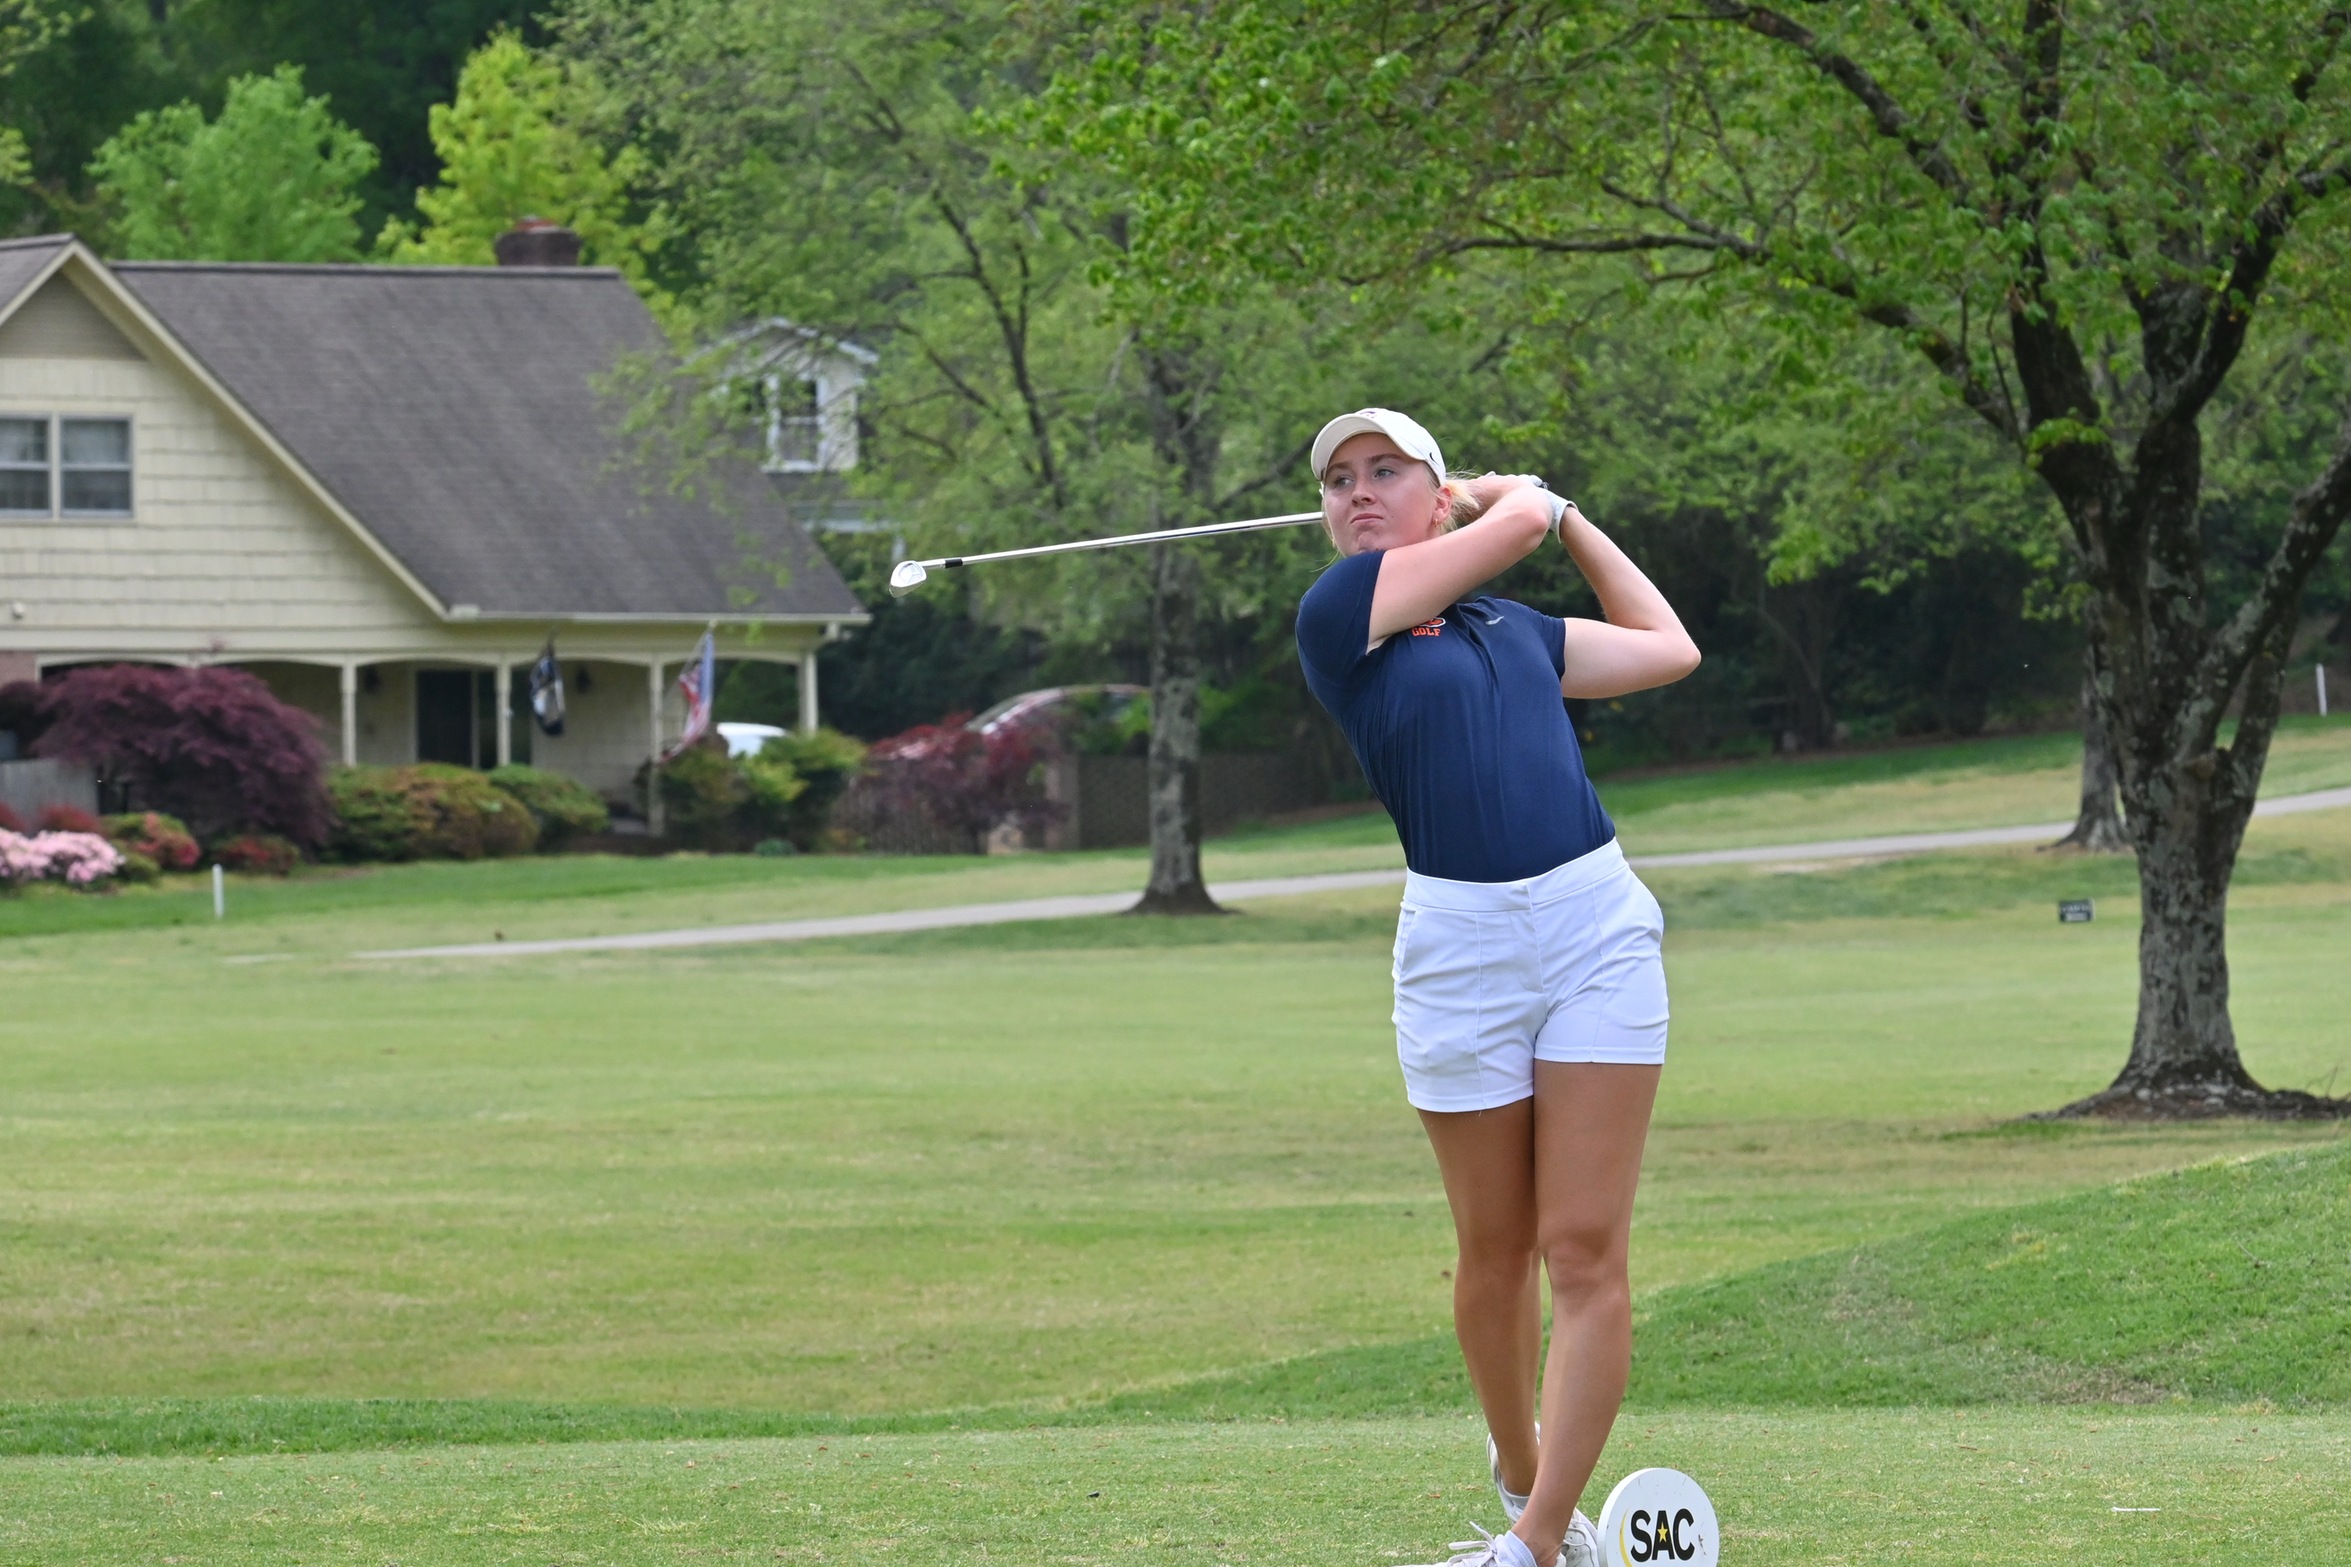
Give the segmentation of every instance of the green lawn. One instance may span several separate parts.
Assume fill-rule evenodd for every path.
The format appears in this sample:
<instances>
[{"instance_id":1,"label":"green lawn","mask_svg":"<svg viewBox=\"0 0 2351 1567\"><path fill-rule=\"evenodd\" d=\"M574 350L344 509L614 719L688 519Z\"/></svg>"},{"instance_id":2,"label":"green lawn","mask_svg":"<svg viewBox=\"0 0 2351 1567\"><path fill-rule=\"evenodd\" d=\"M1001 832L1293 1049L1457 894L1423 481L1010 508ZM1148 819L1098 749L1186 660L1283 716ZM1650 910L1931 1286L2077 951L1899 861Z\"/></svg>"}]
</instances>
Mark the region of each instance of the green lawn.
<instances>
[{"instance_id":1,"label":"green lawn","mask_svg":"<svg viewBox=\"0 0 2351 1567\"><path fill-rule=\"evenodd\" d=\"M1189 1424L772 1440L480 1447L225 1459L13 1460L0 1475L0 1557L12 1562L269 1564L306 1563L1039 1562L1331 1567L1438 1561L1471 1520L1498 1522L1477 1430L1466 1418L1363 1422ZM1605 1461L1601 1484L1638 1465L1666 1462L1705 1474L1725 1524L1724 1561L1740 1567L2097 1562L2115 1567L2165 1567L2181 1561L2336 1562L2351 1558L2351 1418L2032 1409L1679 1413L1627 1417Z\"/></svg>"},{"instance_id":2,"label":"green lawn","mask_svg":"<svg viewBox=\"0 0 2351 1567\"><path fill-rule=\"evenodd\" d=\"M1140 888L1148 866L1144 853L1134 850L989 858L676 856L662 859L561 856L482 864L315 869L288 881L231 876L225 938L231 949L256 956L506 939L540 939ZM2065 820L2074 808L2079 741L2058 734L1767 761L1601 781L1602 795L1634 854ZM48 887L0 899L0 951L11 937L167 928L197 931L211 927L210 887L203 877L172 877L163 885L97 898ZM1302 827L1246 830L1210 844L1205 865L1214 880L1401 866L1393 829L1377 810ZM2351 785L2351 720L2287 719L2264 786L2271 795ZM2102 885L2128 886L2127 870L2104 872Z\"/></svg>"},{"instance_id":3,"label":"green lawn","mask_svg":"<svg viewBox=\"0 0 2351 1567\"><path fill-rule=\"evenodd\" d=\"M771 947L503 962L352 963L344 953L408 940L658 926L1135 884L1131 854L974 861L597 861L425 867L240 888L232 920L61 931L51 910L137 909L133 897L0 905L27 933L0 941L0 1397L0 1526L0 1560L665 1561L695 1553L824 1558L1421 1562L1491 1512L1446 1335L1450 1235L1428 1155L1398 1091L1385 1016L1392 891L1291 900L1218 921L1090 920ZM2132 1012L2134 913L2126 866L2017 851L1857 867L1663 872L1676 1033L1636 1227L1643 1328L1723 1341L1703 1287L1846 1248L1873 1247L1875 1332L1934 1275L2036 1223L2004 1211L2215 1158L2342 1142L2331 1127L2014 1128L2009 1119L2099 1087L2118 1065ZM2174 1560L2180 1553L2337 1541L2349 1416L2267 1414L2243 1381L2182 1384L2197 1401L2148 1414L2012 1407L1956 1413L1639 1406L1608 1465L1670 1458L1715 1485L1740 1561ZM2351 1059L2351 811L2256 823L2232 913L2236 1016L2249 1064L2269 1082L2323 1085ZM1217 874L1336 868L1394 855L1358 820L1228 841ZM1764 764L1747 772L1776 836L1863 829ZM1874 777L1860 758L1848 804L1955 768ZM2053 899L2095 893L2094 925L2057 926Z\"/></svg>"}]
</instances>

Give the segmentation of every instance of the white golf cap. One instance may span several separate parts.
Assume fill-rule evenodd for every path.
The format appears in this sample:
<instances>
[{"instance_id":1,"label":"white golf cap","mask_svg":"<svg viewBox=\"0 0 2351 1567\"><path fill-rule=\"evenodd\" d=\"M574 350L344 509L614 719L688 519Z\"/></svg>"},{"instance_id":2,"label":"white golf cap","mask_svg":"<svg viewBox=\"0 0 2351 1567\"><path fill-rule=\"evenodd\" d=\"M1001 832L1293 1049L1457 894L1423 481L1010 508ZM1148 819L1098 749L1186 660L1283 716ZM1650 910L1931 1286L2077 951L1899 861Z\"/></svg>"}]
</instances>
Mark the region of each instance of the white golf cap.
<instances>
[{"instance_id":1,"label":"white golf cap","mask_svg":"<svg viewBox=\"0 0 2351 1567\"><path fill-rule=\"evenodd\" d=\"M1447 476L1442 451L1434 437L1413 418L1390 409L1367 408L1332 419L1322 429L1313 443L1311 457L1312 471L1319 482L1339 445L1358 434L1383 433L1396 443L1399 454L1426 463L1439 483Z\"/></svg>"}]
</instances>

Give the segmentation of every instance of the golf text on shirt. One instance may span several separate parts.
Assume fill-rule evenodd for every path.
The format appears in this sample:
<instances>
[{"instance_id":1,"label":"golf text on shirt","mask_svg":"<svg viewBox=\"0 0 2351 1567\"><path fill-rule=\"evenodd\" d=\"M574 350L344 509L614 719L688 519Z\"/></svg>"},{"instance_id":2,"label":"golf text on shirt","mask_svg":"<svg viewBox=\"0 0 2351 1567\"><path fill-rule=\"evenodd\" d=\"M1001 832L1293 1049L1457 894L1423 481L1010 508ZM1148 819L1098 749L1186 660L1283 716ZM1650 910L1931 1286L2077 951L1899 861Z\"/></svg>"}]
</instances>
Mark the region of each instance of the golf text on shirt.
<instances>
[{"instance_id":1,"label":"golf text on shirt","mask_svg":"<svg viewBox=\"0 0 2351 1567\"><path fill-rule=\"evenodd\" d=\"M1384 555L1372 552L1341 559L1323 572L1301 601L1296 638L1309 687L1342 728L1376 795L1395 819L1410 869L1447 880L1490 883L1530 879L1613 841L1615 833L1585 774L1581 751L1558 689L1564 666L1564 621L1512 601L1482 597L1459 602L1439 616L1368 648L1371 603Z\"/></svg>"}]
</instances>

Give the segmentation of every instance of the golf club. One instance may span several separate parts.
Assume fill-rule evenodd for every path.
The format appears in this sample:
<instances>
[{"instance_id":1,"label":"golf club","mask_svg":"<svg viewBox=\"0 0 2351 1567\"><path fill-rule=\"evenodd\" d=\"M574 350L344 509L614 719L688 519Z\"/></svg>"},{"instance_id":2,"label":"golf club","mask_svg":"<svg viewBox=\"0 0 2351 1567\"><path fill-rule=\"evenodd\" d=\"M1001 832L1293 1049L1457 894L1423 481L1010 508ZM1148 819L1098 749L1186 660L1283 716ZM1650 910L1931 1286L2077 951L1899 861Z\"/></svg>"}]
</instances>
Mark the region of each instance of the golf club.
<instances>
[{"instance_id":1,"label":"golf club","mask_svg":"<svg viewBox=\"0 0 2351 1567\"><path fill-rule=\"evenodd\" d=\"M1323 520L1321 511L1312 511L1237 521L1013 549L960 557L901 561L893 568L888 586L893 597L903 597L922 584L933 569L953 569L979 563L1178 540L1317 522Z\"/></svg>"}]
</instances>

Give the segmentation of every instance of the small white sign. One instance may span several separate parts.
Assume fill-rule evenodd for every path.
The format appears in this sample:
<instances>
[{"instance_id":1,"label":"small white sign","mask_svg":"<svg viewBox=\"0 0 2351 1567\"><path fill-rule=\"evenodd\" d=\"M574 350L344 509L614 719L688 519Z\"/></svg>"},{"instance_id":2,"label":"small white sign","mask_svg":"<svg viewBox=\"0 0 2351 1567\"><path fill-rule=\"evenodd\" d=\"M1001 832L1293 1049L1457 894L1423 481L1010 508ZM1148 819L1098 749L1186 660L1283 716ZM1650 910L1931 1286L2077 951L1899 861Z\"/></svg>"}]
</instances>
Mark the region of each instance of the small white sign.
<instances>
[{"instance_id":1,"label":"small white sign","mask_svg":"<svg viewBox=\"0 0 2351 1567\"><path fill-rule=\"evenodd\" d=\"M1625 1476L1610 1493L1598 1519L1603 1567L1717 1567L1720 1530L1711 1503L1704 1491L1690 1476L1669 1468L1646 1468Z\"/></svg>"}]
</instances>

